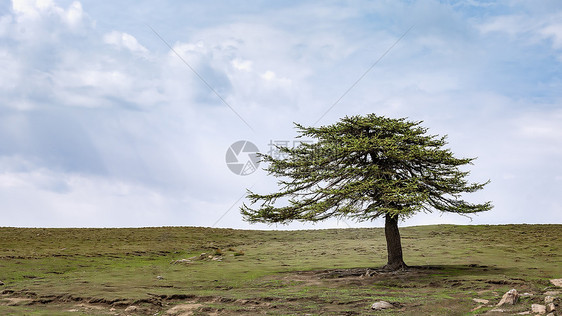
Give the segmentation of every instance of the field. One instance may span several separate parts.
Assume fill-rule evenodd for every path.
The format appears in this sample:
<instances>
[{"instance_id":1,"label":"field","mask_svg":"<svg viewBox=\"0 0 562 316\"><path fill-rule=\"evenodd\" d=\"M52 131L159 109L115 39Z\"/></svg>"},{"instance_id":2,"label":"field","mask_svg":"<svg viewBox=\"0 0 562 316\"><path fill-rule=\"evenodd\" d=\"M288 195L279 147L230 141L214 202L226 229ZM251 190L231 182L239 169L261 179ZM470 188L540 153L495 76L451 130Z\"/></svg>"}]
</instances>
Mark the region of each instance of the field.
<instances>
[{"instance_id":1,"label":"field","mask_svg":"<svg viewBox=\"0 0 562 316\"><path fill-rule=\"evenodd\" d=\"M58 229L0 228L0 315L249 315L260 314L283 315L379 315L383 314L418 315L473 315L487 313L511 314L530 310L531 304L543 302L546 290L562 298L562 290L551 284L548 279L562 278L562 225L453 226L441 225L401 228L405 260L411 269L404 272L388 273L377 269L385 264L386 252L383 228L292 231L257 231L188 227L176 227L121 229ZM503 294L511 288L526 294L515 306L505 307L505 312L490 312ZM371 304L381 300L393 303L393 308L382 311L370 310ZM472 299L490 300L488 304L479 304Z\"/></svg>"}]
</instances>

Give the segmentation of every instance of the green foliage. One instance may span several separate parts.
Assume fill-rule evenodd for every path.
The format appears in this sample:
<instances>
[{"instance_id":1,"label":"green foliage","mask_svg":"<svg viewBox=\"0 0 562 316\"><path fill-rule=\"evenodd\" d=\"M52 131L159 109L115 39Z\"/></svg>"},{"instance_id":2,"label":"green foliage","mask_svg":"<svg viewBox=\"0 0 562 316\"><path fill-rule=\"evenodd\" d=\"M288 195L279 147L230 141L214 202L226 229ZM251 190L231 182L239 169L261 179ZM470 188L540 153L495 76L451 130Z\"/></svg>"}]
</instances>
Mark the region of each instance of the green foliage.
<instances>
[{"instance_id":1,"label":"green foliage","mask_svg":"<svg viewBox=\"0 0 562 316\"><path fill-rule=\"evenodd\" d=\"M280 192L262 195L249 191L247 196L252 204L260 204L256 209L244 204L241 209L246 221L284 223L294 220L316 222L332 217L349 218L359 221L372 220L386 214L393 216L408 217L419 211L430 212L434 210L466 214L490 210L492 206L490 202L479 204L472 204L461 199L461 193L480 191L487 183L469 183L466 179L469 173L458 168L471 163L476 158L456 158L450 150L445 148L446 136L429 135L426 128L420 126L420 122L412 122L405 119L393 119L372 114L365 116L346 117L336 124L315 128L295 124L301 136L317 139L316 143L302 143L295 148L278 147L287 158L279 159L261 153L261 159L269 164L265 171L279 179ZM277 207L279 201L284 206Z\"/></svg>"}]
</instances>

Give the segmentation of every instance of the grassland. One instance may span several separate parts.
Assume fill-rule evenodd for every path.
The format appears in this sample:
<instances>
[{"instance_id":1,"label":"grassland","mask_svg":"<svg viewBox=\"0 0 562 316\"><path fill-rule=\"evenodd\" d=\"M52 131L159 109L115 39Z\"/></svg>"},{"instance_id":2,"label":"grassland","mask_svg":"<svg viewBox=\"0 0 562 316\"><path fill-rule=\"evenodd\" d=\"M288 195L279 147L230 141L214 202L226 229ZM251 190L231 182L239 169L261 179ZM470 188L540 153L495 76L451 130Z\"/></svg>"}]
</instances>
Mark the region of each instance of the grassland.
<instances>
[{"instance_id":1,"label":"grassland","mask_svg":"<svg viewBox=\"0 0 562 316\"><path fill-rule=\"evenodd\" d=\"M509 313L529 310L530 303L539 303L545 290L556 290L548 280L562 277L562 225L451 226L442 225L401 228L406 263L415 268L405 272L387 273L376 269L385 263L386 249L383 230L378 228L295 231L256 231L186 227L141 228L135 229L60 229L0 228L0 292L0 315L241 315L262 314L283 315L322 314L347 315L397 314L416 315L468 315L485 313L494 307L485 306L473 311L479 305L471 299L477 298L490 300L490 305L498 301L503 293L512 288L533 294L509 309ZM377 312L370 310L370 305L379 299L394 303L395 309Z\"/></svg>"}]
</instances>

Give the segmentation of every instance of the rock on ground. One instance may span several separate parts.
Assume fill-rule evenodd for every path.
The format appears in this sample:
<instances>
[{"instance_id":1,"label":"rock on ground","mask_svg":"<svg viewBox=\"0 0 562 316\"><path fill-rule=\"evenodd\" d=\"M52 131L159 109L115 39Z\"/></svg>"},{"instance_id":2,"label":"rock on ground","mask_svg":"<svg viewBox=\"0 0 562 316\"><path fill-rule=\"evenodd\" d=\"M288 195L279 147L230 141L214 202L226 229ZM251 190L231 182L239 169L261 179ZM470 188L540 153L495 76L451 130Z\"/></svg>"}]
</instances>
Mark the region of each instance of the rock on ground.
<instances>
[{"instance_id":1,"label":"rock on ground","mask_svg":"<svg viewBox=\"0 0 562 316\"><path fill-rule=\"evenodd\" d=\"M388 302L384 301L378 301L380 302L375 302L371 307L371 309L376 310L381 310L393 308L394 306Z\"/></svg>"},{"instance_id":2,"label":"rock on ground","mask_svg":"<svg viewBox=\"0 0 562 316\"><path fill-rule=\"evenodd\" d=\"M532 304L531 309L533 313L542 314L546 314L546 307L545 305L537 304Z\"/></svg>"},{"instance_id":3,"label":"rock on ground","mask_svg":"<svg viewBox=\"0 0 562 316\"><path fill-rule=\"evenodd\" d=\"M166 312L166 315L175 316L183 316L192 315L194 311L204 305L200 304L179 304L181 305L177 305L170 309Z\"/></svg>"},{"instance_id":4,"label":"rock on ground","mask_svg":"<svg viewBox=\"0 0 562 316\"><path fill-rule=\"evenodd\" d=\"M478 305L478 306L470 310L472 312L476 311L476 310L480 309L486 305Z\"/></svg>"},{"instance_id":5,"label":"rock on ground","mask_svg":"<svg viewBox=\"0 0 562 316\"><path fill-rule=\"evenodd\" d=\"M502 313L506 312L506 310L497 308L491 310L489 310L486 314L498 313Z\"/></svg>"},{"instance_id":6,"label":"rock on ground","mask_svg":"<svg viewBox=\"0 0 562 316\"><path fill-rule=\"evenodd\" d=\"M519 297L519 295L516 289L512 289L505 293L500 301L497 305L497 306L501 306L505 304L507 304L514 305L517 301Z\"/></svg>"},{"instance_id":7,"label":"rock on ground","mask_svg":"<svg viewBox=\"0 0 562 316\"><path fill-rule=\"evenodd\" d=\"M138 307L133 305L130 306L125 309L125 312L134 312L138 310Z\"/></svg>"},{"instance_id":8,"label":"rock on ground","mask_svg":"<svg viewBox=\"0 0 562 316\"><path fill-rule=\"evenodd\" d=\"M484 304L488 304L489 302L489 300L483 299L473 298L473 301L477 303Z\"/></svg>"},{"instance_id":9,"label":"rock on ground","mask_svg":"<svg viewBox=\"0 0 562 316\"><path fill-rule=\"evenodd\" d=\"M14 298L6 297L2 299L5 301L7 301L7 303L3 303L3 305L10 306L18 306L29 305L32 301L32 299L28 298L20 298L12 297Z\"/></svg>"},{"instance_id":10,"label":"rock on ground","mask_svg":"<svg viewBox=\"0 0 562 316\"><path fill-rule=\"evenodd\" d=\"M562 279L551 279L550 281L554 286L558 287L562 287Z\"/></svg>"},{"instance_id":11,"label":"rock on ground","mask_svg":"<svg viewBox=\"0 0 562 316\"><path fill-rule=\"evenodd\" d=\"M550 303L546 305L546 312L551 313L549 312L554 312L556 309L556 307L554 303Z\"/></svg>"}]
</instances>

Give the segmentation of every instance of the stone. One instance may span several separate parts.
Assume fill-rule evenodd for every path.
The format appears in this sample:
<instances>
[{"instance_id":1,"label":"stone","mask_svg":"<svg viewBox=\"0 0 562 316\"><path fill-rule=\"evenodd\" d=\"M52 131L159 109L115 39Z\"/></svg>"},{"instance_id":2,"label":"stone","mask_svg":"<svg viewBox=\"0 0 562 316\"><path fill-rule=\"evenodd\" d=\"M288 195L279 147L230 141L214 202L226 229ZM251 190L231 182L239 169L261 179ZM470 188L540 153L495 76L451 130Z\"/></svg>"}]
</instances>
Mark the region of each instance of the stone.
<instances>
[{"instance_id":1,"label":"stone","mask_svg":"<svg viewBox=\"0 0 562 316\"><path fill-rule=\"evenodd\" d=\"M174 316L191 315L193 314L195 310L203 306L204 305L198 304L181 304L173 307L167 311L166 310L166 315Z\"/></svg>"},{"instance_id":2,"label":"stone","mask_svg":"<svg viewBox=\"0 0 562 316\"><path fill-rule=\"evenodd\" d=\"M5 284L5 283L0 280L0 286L6 285Z\"/></svg>"},{"instance_id":3,"label":"stone","mask_svg":"<svg viewBox=\"0 0 562 316\"><path fill-rule=\"evenodd\" d=\"M519 295L516 289L511 289L503 295L502 299L500 301L497 305L497 306L501 306L507 304L513 305L517 303Z\"/></svg>"},{"instance_id":4,"label":"stone","mask_svg":"<svg viewBox=\"0 0 562 316\"><path fill-rule=\"evenodd\" d=\"M472 309L471 308L471 312L473 312L485 306L486 305L478 305L478 306Z\"/></svg>"},{"instance_id":5,"label":"stone","mask_svg":"<svg viewBox=\"0 0 562 316\"><path fill-rule=\"evenodd\" d=\"M544 293L544 295L549 296L556 296L562 293L561 291L548 291Z\"/></svg>"},{"instance_id":6,"label":"stone","mask_svg":"<svg viewBox=\"0 0 562 316\"><path fill-rule=\"evenodd\" d=\"M159 276L156 277L156 279L161 280L165 279L164 278L164 277L159 275Z\"/></svg>"},{"instance_id":7,"label":"stone","mask_svg":"<svg viewBox=\"0 0 562 316\"><path fill-rule=\"evenodd\" d=\"M547 313L554 312L556 309L556 307L554 303L550 303L546 305L546 311Z\"/></svg>"},{"instance_id":8,"label":"stone","mask_svg":"<svg viewBox=\"0 0 562 316\"><path fill-rule=\"evenodd\" d=\"M546 307L545 305L537 304L532 304L531 309L533 313L540 314L546 314Z\"/></svg>"},{"instance_id":9,"label":"stone","mask_svg":"<svg viewBox=\"0 0 562 316\"><path fill-rule=\"evenodd\" d=\"M555 299L553 296L545 296L544 303L545 301L545 304L553 303Z\"/></svg>"},{"instance_id":10,"label":"stone","mask_svg":"<svg viewBox=\"0 0 562 316\"><path fill-rule=\"evenodd\" d=\"M550 281L554 286L558 287L562 287L562 279L551 279Z\"/></svg>"},{"instance_id":11,"label":"stone","mask_svg":"<svg viewBox=\"0 0 562 316\"><path fill-rule=\"evenodd\" d=\"M477 303L484 304L484 305L489 303L489 300L483 299L473 298L473 301Z\"/></svg>"},{"instance_id":12,"label":"stone","mask_svg":"<svg viewBox=\"0 0 562 316\"><path fill-rule=\"evenodd\" d=\"M520 298L527 297L533 297L534 295L535 294L524 292L526 293L520 294Z\"/></svg>"},{"instance_id":13,"label":"stone","mask_svg":"<svg viewBox=\"0 0 562 316\"><path fill-rule=\"evenodd\" d=\"M125 309L125 312L134 312L138 310L138 307L133 305L130 306Z\"/></svg>"},{"instance_id":14,"label":"stone","mask_svg":"<svg viewBox=\"0 0 562 316\"><path fill-rule=\"evenodd\" d=\"M550 313L545 316L557 316L553 313Z\"/></svg>"},{"instance_id":15,"label":"stone","mask_svg":"<svg viewBox=\"0 0 562 316\"><path fill-rule=\"evenodd\" d=\"M518 313L515 315L530 315L531 314L530 311L526 311Z\"/></svg>"},{"instance_id":16,"label":"stone","mask_svg":"<svg viewBox=\"0 0 562 316\"><path fill-rule=\"evenodd\" d=\"M496 308L494 309L490 310L486 313L488 314L489 313L503 313L507 310Z\"/></svg>"},{"instance_id":17,"label":"stone","mask_svg":"<svg viewBox=\"0 0 562 316\"><path fill-rule=\"evenodd\" d=\"M371 309L376 310L381 310L393 308L394 306L388 302L384 301L380 301L372 304Z\"/></svg>"},{"instance_id":18,"label":"stone","mask_svg":"<svg viewBox=\"0 0 562 316\"><path fill-rule=\"evenodd\" d=\"M14 298L9 297L5 297L1 300L8 302L2 302L3 305L10 306L20 306L29 305L32 303L32 299L28 298L22 298L12 297Z\"/></svg>"}]
</instances>

